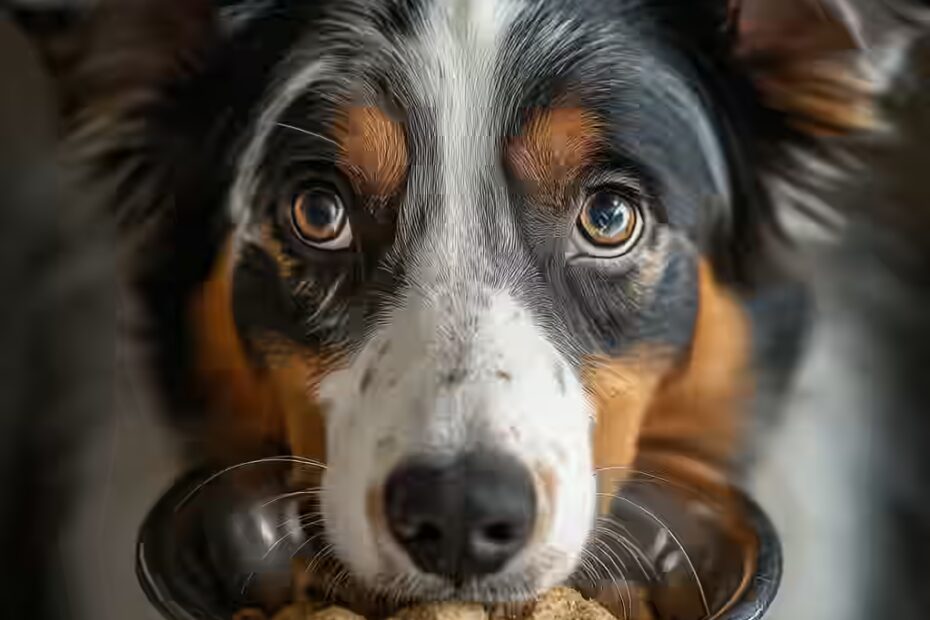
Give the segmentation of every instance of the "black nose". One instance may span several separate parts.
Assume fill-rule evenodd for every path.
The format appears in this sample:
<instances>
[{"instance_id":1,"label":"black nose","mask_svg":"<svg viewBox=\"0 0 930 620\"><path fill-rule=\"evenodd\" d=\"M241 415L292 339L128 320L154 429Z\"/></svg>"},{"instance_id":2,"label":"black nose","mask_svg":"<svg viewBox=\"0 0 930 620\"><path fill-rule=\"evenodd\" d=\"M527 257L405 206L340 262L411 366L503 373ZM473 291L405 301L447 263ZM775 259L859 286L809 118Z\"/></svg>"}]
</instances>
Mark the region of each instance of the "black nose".
<instances>
[{"instance_id":1,"label":"black nose","mask_svg":"<svg viewBox=\"0 0 930 620\"><path fill-rule=\"evenodd\" d=\"M394 536L421 570L459 580L496 572L526 545L535 522L536 500L533 482L526 467L510 456L491 452L471 452L458 457L418 457L399 466L390 476L385 486L385 505L388 522Z\"/></svg>"}]
</instances>

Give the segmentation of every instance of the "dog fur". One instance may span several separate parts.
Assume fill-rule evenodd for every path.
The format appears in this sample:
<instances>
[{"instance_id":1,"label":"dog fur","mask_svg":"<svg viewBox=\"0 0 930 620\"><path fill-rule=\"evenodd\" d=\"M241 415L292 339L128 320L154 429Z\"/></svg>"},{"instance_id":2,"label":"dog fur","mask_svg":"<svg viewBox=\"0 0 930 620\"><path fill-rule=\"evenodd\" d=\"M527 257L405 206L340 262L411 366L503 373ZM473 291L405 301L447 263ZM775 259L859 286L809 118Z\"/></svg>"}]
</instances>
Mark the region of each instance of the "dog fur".
<instances>
[{"instance_id":1,"label":"dog fur","mask_svg":"<svg viewBox=\"0 0 930 620\"><path fill-rule=\"evenodd\" d=\"M776 226L834 222L837 214L821 198L824 186L846 182L843 136L878 127L873 100L912 26L889 7L874 20L849 3L834 18L783 22L759 1L738 14L723 2L518 3L477 1L453 3L238 3L218 9L205 3L104 3L76 25L90 45L49 58L61 78L70 153L90 172L113 182L113 210L127 235L132 271L158 339L163 386L182 429L222 460L286 449L327 462L323 510L338 557L373 588L415 571L366 519L366 494L401 457L423 449L454 452L486 444L514 453L543 479L555 472L548 539L555 561L529 554L467 595L490 598L534 591L563 579L577 563L594 505L590 475L596 465L631 466L644 455L671 455L729 476L742 453L751 385L749 322L735 295L766 280ZM370 192L369 249L355 266L293 244L275 210L288 162L331 147L330 160L347 161ZM594 154L628 155L653 171L635 179L642 198L655 198L637 258L585 256L566 265L566 247L575 247L559 177L576 184L583 168L604 167L602 182L626 183ZM414 596L458 597L464 593L421 578ZM813 24L798 46L783 46L785 25ZM382 158L352 157L355 138ZM510 211L531 204L526 222ZM403 199L392 197L402 170Z\"/></svg>"}]
</instances>

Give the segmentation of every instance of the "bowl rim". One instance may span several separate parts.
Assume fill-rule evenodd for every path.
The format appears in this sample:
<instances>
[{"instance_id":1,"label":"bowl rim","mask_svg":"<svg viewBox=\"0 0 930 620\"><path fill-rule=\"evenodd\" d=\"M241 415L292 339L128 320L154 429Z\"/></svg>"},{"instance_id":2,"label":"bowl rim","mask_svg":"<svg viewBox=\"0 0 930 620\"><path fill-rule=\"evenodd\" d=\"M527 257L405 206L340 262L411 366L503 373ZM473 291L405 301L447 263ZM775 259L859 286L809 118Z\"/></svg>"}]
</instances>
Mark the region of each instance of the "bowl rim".
<instances>
[{"instance_id":1,"label":"bowl rim","mask_svg":"<svg viewBox=\"0 0 930 620\"><path fill-rule=\"evenodd\" d=\"M758 543L753 572L746 580L741 591L734 593L734 601L712 616L708 620L761 620L773 604L781 585L783 570L783 552L780 537L773 523L761 506L745 491L737 489L744 505L745 513Z\"/></svg>"},{"instance_id":2,"label":"bowl rim","mask_svg":"<svg viewBox=\"0 0 930 620\"><path fill-rule=\"evenodd\" d=\"M143 521L137 535L135 568L138 581L149 603L167 620L230 620L226 616L210 610L187 608L178 600L170 585L151 570L147 551L159 537L157 525L167 513L175 512L185 505L192 496L191 489L209 479L213 472L206 469L197 469L181 476L160 496ZM741 590L734 593L732 602L705 620L762 620L776 598L781 583L783 570L783 553L780 538L771 520L761 506L744 490L736 488L744 506L750 526L758 542L753 574L744 580Z\"/></svg>"}]
</instances>

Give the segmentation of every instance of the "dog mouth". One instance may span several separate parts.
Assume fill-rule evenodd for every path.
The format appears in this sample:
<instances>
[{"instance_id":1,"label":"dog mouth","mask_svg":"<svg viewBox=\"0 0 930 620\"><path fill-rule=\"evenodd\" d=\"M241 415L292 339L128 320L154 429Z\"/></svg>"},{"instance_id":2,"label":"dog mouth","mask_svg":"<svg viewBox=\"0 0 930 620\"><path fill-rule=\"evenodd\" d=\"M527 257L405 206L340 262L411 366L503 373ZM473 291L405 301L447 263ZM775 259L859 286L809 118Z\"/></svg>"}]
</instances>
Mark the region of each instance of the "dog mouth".
<instances>
[{"instance_id":1,"label":"dog mouth","mask_svg":"<svg viewBox=\"0 0 930 620\"><path fill-rule=\"evenodd\" d=\"M399 573L362 580L337 557L316 502L315 489L286 482L294 468L321 468L304 460L280 457L241 464L215 475L197 471L178 481L155 506L141 528L136 569L146 594L166 618L224 618L247 606L280 607L292 602L299 587L316 599L330 601L376 617L385 610L424 601L441 601L518 604L536 597L544 579L545 557L521 564L519 570L458 582L436 576ZM716 501L654 477L624 475L624 485L607 492L613 510L599 516L576 571L565 583L620 614L631 606L633 587L646 587L658 618L758 618L774 597L780 579L781 559L777 536L763 513L745 495L737 494L734 501L746 509L746 518L737 522ZM720 614L728 609L753 611L750 615Z\"/></svg>"},{"instance_id":2,"label":"dog mouth","mask_svg":"<svg viewBox=\"0 0 930 620\"><path fill-rule=\"evenodd\" d=\"M384 485L370 490L365 511L380 567L374 574L359 574L339 551L339 544L326 524L340 513L324 510L325 489L320 485L281 495L284 500L297 500L289 518L304 540L295 549L295 558L305 565L306 582L316 598L348 600L356 607L377 608L379 613L405 605L427 602L464 602L491 605L530 601L539 594L548 577L565 559L562 554L528 542L546 520L525 514L527 500L515 491L521 488L532 497L536 485L511 470L511 476L525 484L507 484L504 464L516 465L499 457L493 466L481 472L468 471L467 483L462 471L448 471L431 460L425 470L421 458L400 466ZM473 502L461 487L462 483L480 491L481 497L494 499L494 519L476 523L477 533L458 523L450 527L457 511L484 516L482 501ZM463 494L465 505L449 506L418 493L424 483L429 496L439 496L443 487L452 498ZM483 453L479 459L483 466L494 460ZM468 456L461 469L470 469ZM485 476L494 484L480 484ZM509 511L504 496L510 496ZM438 474L443 480L432 479Z\"/></svg>"},{"instance_id":3,"label":"dog mouth","mask_svg":"<svg viewBox=\"0 0 930 620\"><path fill-rule=\"evenodd\" d=\"M403 606L425 602L463 602L489 605L504 604L517 604L532 601L539 593L537 571L529 570L518 574L457 581L451 579L420 574L411 574L380 577L366 584L367 595L379 602L389 601L396 606Z\"/></svg>"},{"instance_id":4,"label":"dog mouth","mask_svg":"<svg viewBox=\"0 0 930 620\"><path fill-rule=\"evenodd\" d=\"M282 513L282 518L278 524L280 533L266 549L267 560L289 554L293 564L293 588L308 600L323 601L355 610L367 617L387 617L406 607L424 603L454 602L518 608L531 602L539 595L545 576L557 559L557 554L543 553L520 569L479 576L449 575L443 576L416 570L382 572L372 576L362 577L338 554L330 536L320 501L321 487L317 486L275 494L259 505L265 508L278 506L274 513Z\"/></svg>"}]
</instances>

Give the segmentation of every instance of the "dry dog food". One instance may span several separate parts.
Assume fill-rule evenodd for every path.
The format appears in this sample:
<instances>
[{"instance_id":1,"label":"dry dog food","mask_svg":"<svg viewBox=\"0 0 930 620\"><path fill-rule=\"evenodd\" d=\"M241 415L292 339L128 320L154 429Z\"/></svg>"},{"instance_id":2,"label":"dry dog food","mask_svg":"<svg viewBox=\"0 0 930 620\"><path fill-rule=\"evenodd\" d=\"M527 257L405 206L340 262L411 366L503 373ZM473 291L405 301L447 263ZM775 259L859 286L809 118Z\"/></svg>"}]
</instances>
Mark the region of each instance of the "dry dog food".
<instances>
[{"instance_id":1,"label":"dry dog food","mask_svg":"<svg viewBox=\"0 0 930 620\"><path fill-rule=\"evenodd\" d=\"M546 593L519 614L507 613L497 609L489 610L480 605L455 603L435 603L416 606L401 610L387 620L616 620L615 616L597 602L585 599L578 591L567 588L556 588ZM345 608L334 606L324 606L319 603L300 602L279 611L270 620L366 620L365 618ZM630 601L633 606L628 617L632 620L654 620L644 604ZM244 610L233 620L269 620L263 612L252 610Z\"/></svg>"}]
</instances>

